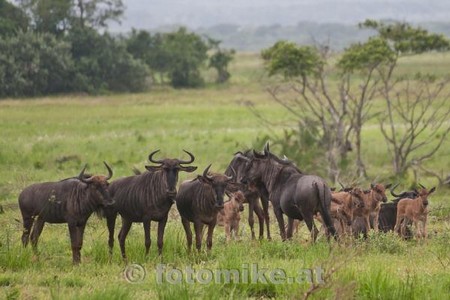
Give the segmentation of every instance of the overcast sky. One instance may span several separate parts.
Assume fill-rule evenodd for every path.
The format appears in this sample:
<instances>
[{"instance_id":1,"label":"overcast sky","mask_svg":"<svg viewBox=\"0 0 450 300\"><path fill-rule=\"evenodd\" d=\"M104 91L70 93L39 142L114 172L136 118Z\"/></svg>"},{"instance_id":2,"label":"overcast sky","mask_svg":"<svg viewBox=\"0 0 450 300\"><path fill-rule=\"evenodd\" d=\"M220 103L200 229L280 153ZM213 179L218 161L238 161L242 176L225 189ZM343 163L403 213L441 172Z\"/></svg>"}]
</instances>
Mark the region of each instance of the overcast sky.
<instances>
[{"instance_id":1,"label":"overcast sky","mask_svg":"<svg viewBox=\"0 0 450 300\"><path fill-rule=\"evenodd\" d=\"M247 26L254 26L278 24L283 25L294 25L302 21L311 21L321 23L340 23L355 24L368 18L377 19L394 19L409 22L450 21L450 0L338 0L334 1L328 0L156 0L124 0L126 11L121 25L111 24L110 29L114 31L128 31L131 27L146 29L150 29L168 25L184 25L190 28L208 27L219 24L235 24Z\"/></svg>"}]
</instances>

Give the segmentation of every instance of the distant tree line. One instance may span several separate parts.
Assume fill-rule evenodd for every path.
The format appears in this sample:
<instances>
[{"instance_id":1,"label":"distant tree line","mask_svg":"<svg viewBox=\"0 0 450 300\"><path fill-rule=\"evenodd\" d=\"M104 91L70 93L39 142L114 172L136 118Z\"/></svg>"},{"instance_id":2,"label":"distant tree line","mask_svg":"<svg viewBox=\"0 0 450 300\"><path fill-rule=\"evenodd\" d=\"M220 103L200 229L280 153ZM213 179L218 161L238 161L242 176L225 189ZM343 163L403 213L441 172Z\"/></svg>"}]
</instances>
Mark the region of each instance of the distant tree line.
<instances>
[{"instance_id":1,"label":"distant tree line","mask_svg":"<svg viewBox=\"0 0 450 300\"><path fill-rule=\"evenodd\" d=\"M200 87L205 83L201 73L203 67L217 69L217 83L224 83L230 76L227 69L235 51L220 49L220 42L188 31L183 27L173 32L152 34L143 30L134 30L125 36L114 36L106 31L108 21L120 21L124 8L122 0L19 0L17 6L5 0L0 0L0 98L9 97L34 96L61 93L70 93L137 92L145 90L152 84L158 83L163 84L168 83L174 87Z\"/></svg>"}]
</instances>

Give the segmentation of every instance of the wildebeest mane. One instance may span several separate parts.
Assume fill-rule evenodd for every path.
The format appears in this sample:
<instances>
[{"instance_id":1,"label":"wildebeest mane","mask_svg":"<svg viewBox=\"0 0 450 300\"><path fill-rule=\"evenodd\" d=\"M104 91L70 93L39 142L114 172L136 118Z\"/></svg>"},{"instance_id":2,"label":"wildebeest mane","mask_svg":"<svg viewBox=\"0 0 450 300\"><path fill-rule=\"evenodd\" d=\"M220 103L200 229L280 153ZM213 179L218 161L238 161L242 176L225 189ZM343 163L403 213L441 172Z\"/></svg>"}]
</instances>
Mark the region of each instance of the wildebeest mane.
<instances>
[{"instance_id":1,"label":"wildebeest mane","mask_svg":"<svg viewBox=\"0 0 450 300\"><path fill-rule=\"evenodd\" d=\"M142 206L138 202L144 200L148 204L149 200L154 206L158 207L157 200L166 193L167 185L164 175L165 176L163 171L158 171L152 172L148 171L141 174L124 178L121 180L115 181L111 183L110 188L111 192L116 200L117 201L129 199L131 201L126 201L127 206L131 206L130 209L138 212L142 210Z\"/></svg>"}]
</instances>

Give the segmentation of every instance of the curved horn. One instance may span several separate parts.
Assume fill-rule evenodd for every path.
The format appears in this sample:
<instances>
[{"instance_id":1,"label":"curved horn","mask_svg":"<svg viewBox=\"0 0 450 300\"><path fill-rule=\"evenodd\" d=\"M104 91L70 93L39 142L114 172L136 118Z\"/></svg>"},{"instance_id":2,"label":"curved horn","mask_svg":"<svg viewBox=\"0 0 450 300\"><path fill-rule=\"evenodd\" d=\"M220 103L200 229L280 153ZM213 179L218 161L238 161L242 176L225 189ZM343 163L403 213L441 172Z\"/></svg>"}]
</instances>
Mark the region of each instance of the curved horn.
<instances>
[{"instance_id":1,"label":"curved horn","mask_svg":"<svg viewBox=\"0 0 450 300\"><path fill-rule=\"evenodd\" d=\"M163 160L153 160L153 158L154 154L155 154L161 150L158 150L160 149L156 150L150 153L148 158L150 162L152 162L156 164L162 164L163 162Z\"/></svg>"},{"instance_id":2,"label":"curved horn","mask_svg":"<svg viewBox=\"0 0 450 300\"><path fill-rule=\"evenodd\" d=\"M208 175L209 170L211 166L211 163L204 171L202 175L204 177L210 180L212 180L212 177Z\"/></svg>"},{"instance_id":3,"label":"curved horn","mask_svg":"<svg viewBox=\"0 0 450 300\"><path fill-rule=\"evenodd\" d=\"M236 173L235 169L231 166L230 165L231 172L232 170L232 175L230 176L226 176L227 178L227 180L232 180L235 176L236 178Z\"/></svg>"},{"instance_id":4,"label":"curved horn","mask_svg":"<svg viewBox=\"0 0 450 300\"><path fill-rule=\"evenodd\" d=\"M105 162L103 162L108 171L108 177L107 175L106 180L108 180L112 178L113 174L113 172L109 165L104 161Z\"/></svg>"},{"instance_id":5,"label":"curved horn","mask_svg":"<svg viewBox=\"0 0 450 300\"><path fill-rule=\"evenodd\" d=\"M84 167L78 176L78 178L81 182L89 184L87 183L90 183L92 181L92 177L88 178L89 179L84 179L84 173L87 167L87 165L86 163Z\"/></svg>"},{"instance_id":6,"label":"curved horn","mask_svg":"<svg viewBox=\"0 0 450 300\"><path fill-rule=\"evenodd\" d=\"M182 160L178 160L179 164L189 164L193 162L194 162L195 158L193 154L183 149L183 151L189 155L190 156L190 160L186 161Z\"/></svg>"},{"instance_id":7,"label":"curved horn","mask_svg":"<svg viewBox=\"0 0 450 300\"><path fill-rule=\"evenodd\" d=\"M234 155L237 159L238 158L242 159L246 161L250 161L250 158L246 157L246 156L239 152Z\"/></svg>"},{"instance_id":8,"label":"curved horn","mask_svg":"<svg viewBox=\"0 0 450 300\"><path fill-rule=\"evenodd\" d=\"M391 195L397 198L403 197L402 196L402 194L395 194L394 191L397 186L398 188L399 183L398 183L394 185L390 190Z\"/></svg>"},{"instance_id":9,"label":"curved horn","mask_svg":"<svg viewBox=\"0 0 450 300\"><path fill-rule=\"evenodd\" d=\"M419 183L419 186L424 189L426 189L426 187Z\"/></svg>"}]
</instances>

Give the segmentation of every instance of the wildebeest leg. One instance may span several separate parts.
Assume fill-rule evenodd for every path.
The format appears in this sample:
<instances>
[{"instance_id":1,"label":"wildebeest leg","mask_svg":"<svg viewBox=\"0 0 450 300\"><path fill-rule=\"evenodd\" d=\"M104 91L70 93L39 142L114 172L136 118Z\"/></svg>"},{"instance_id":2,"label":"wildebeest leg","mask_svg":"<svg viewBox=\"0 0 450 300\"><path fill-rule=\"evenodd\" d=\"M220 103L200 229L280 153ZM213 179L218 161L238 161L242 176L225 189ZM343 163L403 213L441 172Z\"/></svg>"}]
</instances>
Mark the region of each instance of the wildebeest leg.
<instances>
[{"instance_id":1,"label":"wildebeest leg","mask_svg":"<svg viewBox=\"0 0 450 300\"><path fill-rule=\"evenodd\" d=\"M108 243L109 249L109 253L111 256L113 252L114 240L115 222L117 214L115 212L114 214L107 216L107 225L109 233L109 238Z\"/></svg>"},{"instance_id":2,"label":"wildebeest leg","mask_svg":"<svg viewBox=\"0 0 450 300\"><path fill-rule=\"evenodd\" d=\"M259 239L262 239L264 236L264 214L258 199L257 197L254 202L254 209L256 216L257 214L259 225Z\"/></svg>"},{"instance_id":3,"label":"wildebeest leg","mask_svg":"<svg viewBox=\"0 0 450 300\"><path fill-rule=\"evenodd\" d=\"M289 217L288 217L287 234L287 239L291 239L293 235L294 219Z\"/></svg>"},{"instance_id":4,"label":"wildebeest leg","mask_svg":"<svg viewBox=\"0 0 450 300\"><path fill-rule=\"evenodd\" d=\"M373 228L375 232L378 232L379 230L379 211L377 211L374 216L374 220L373 221L374 225L373 227L375 228Z\"/></svg>"},{"instance_id":5,"label":"wildebeest leg","mask_svg":"<svg viewBox=\"0 0 450 300\"><path fill-rule=\"evenodd\" d=\"M287 240L286 239L286 234L284 221L283 214L280 206L276 207L274 205L274 213L276 217L279 226L280 234L280 235L283 241Z\"/></svg>"},{"instance_id":6,"label":"wildebeest leg","mask_svg":"<svg viewBox=\"0 0 450 300\"><path fill-rule=\"evenodd\" d=\"M183 218L182 219L182 224L186 234L187 242L188 251L191 251L192 243L192 231L190 226L190 222L187 219Z\"/></svg>"},{"instance_id":7,"label":"wildebeest leg","mask_svg":"<svg viewBox=\"0 0 450 300\"><path fill-rule=\"evenodd\" d=\"M76 226L76 224L69 223L68 226L69 231L70 235L72 252L73 258L73 264L76 265L80 263L81 256L80 251L81 247L80 236L80 228Z\"/></svg>"},{"instance_id":8,"label":"wildebeest leg","mask_svg":"<svg viewBox=\"0 0 450 300\"><path fill-rule=\"evenodd\" d=\"M120 248L121 250L122 257L125 261L127 259L125 251L125 243L126 237L131 227L132 223L132 222L124 218L122 218L122 227L120 231L118 236Z\"/></svg>"},{"instance_id":9,"label":"wildebeest leg","mask_svg":"<svg viewBox=\"0 0 450 300\"><path fill-rule=\"evenodd\" d=\"M227 222L224 227L226 236L226 241L229 242L231 238L231 224L228 222Z\"/></svg>"},{"instance_id":10,"label":"wildebeest leg","mask_svg":"<svg viewBox=\"0 0 450 300\"><path fill-rule=\"evenodd\" d=\"M250 201L249 199L249 207L248 222L250 227L251 233L251 238L254 239L255 239L254 226L254 213L253 215L255 203L255 201L253 197Z\"/></svg>"},{"instance_id":11,"label":"wildebeest leg","mask_svg":"<svg viewBox=\"0 0 450 300\"><path fill-rule=\"evenodd\" d=\"M85 229L86 223L85 223L78 226L77 227L77 259L76 263L74 260L74 264L79 264L81 260L81 253L80 253L82 248L83 242L84 231Z\"/></svg>"},{"instance_id":12,"label":"wildebeest leg","mask_svg":"<svg viewBox=\"0 0 450 300\"><path fill-rule=\"evenodd\" d=\"M207 238L206 242L207 246L207 250L210 251L212 247L213 233L214 229L216 224L214 223L208 225Z\"/></svg>"},{"instance_id":13,"label":"wildebeest leg","mask_svg":"<svg viewBox=\"0 0 450 300\"><path fill-rule=\"evenodd\" d=\"M365 226L366 228L366 232L369 233L370 229L370 214L366 214L368 215L364 215Z\"/></svg>"},{"instance_id":14,"label":"wildebeest leg","mask_svg":"<svg viewBox=\"0 0 450 300\"><path fill-rule=\"evenodd\" d=\"M239 240L239 223L238 221L234 221L234 227L233 225L234 232L234 236L235 240Z\"/></svg>"},{"instance_id":15,"label":"wildebeest leg","mask_svg":"<svg viewBox=\"0 0 450 300\"><path fill-rule=\"evenodd\" d=\"M427 217L426 214L422 220L423 228L422 236L425 240L427 237L427 232L426 225L427 221Z\"/></svg>"},{"instance_id":16,"label":"wildebeest leg","mask_svg":"<svg viewBox=\"0 0 450 300\"><path fill-rule=\"evenodd\" d=\"M194 221L194 227L196 238L196 247L199 252L201 249L202 238L203 230L203 225L200 221L196 221L195 223Z\"/></svg>"},{"instance_id":17,"label":"wildebeest leg","mask_svg":"<svg viewBox=\"0 0 450 300\"><path fill-rule=\"evenodd\" d=\"M407 223L407 218L404 218L401 224L401 237L405 238L406 236L406 228L408 221Z\"/></svg>"},{"instance_id":18,"label":"wildebeest leg","mask_svg":"<svg viewBox=\"0 0 450 300\"><path fill-rule=\"evenodd\" d=\"M317 229L313 219L313 216L309 214L304 214L304 220L308 228L311 233L311 237L313 242L315 242L318 234L318 229Z\"/></svg>"},{"instance_id":19,"label":"wildebeest leg","mask_svg":"<svg viewBox=\"0 0 450 300\"><path fill-rule=\"evenodd\" d=\"M167 221L168 217L164 217L158 224L158 238L157 236L158 254L161 255L162 255L163 244L163 240L165 228Z\"/></svg>"},{"instance_id":20,"label":"wildebeest leg","mask_svg":"<svg viewBox=\"0 0 450 300\"><path fill-rule=\"evenodd\" d=\"M267 239L270 240L271 240L270 229L270 225L269 206L269 201L265 196L261 196L261 201L263 209L263 214L265 221L267 232Z\"/></svg>"},{"instance_id":21,"label":"wildebeest leg","mask_svg":"<svg viewBox=\"0 0 450 300\"><path fill-rule=\"evenodd\" d=\"M43 219L38 217L36 221L35 219L34 225L32 230L30 240L31 238L31 243L33 247L33 249L36 253L37 247L37 245L39 237L42 232L45 222Z\"/></svg>"},{"instance_id":22,"label":"wildebeest leg","mask_svg":"<svg viewBox=\"0 0 450 300\"><path fill-rule=\"evenodd\" d=\"M148 255L151 243L150 232L150 226L151 221L149 220L144 220L143 223L144 232L145 240L145 253L146 257Z\"/></svg>"},{"instance_id":23,"label":"wildebeest leg","mask_svg":"<svg viewBox=\"0 0 450 300\"><path fill-rule=\"evenodd\" d=\"M394 225L394 232L396 232L400 234L400 224L401 226L402 217L401 217L397 215L395 227Z\"/></svg>"},{"instance_id":24,"label":"wildebeest leg","mask_svg":"<svg viewBox=\"0 0 450 300\"><path fill-rule=\"evenodd\" d=\"M33 217L24 217L23 220L23 226L22 243L25 248L28 245L30 233L34 221Z\"/></svg>"},{"instance_id":25,"label":"wildebeest leg","mask_svg":"<svg viewBox=\"0 0 450 300\"><path fill-rule=\"evenodd\" d=\"M413 220L413 222L416 234L416 238L419 239L421 236L421 232L419 227L418 222L417 220Z\"/></svg>"}]
</instances>

